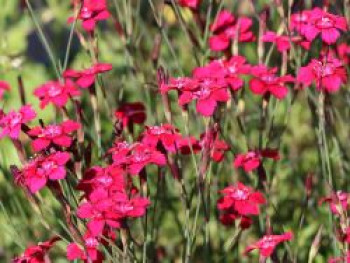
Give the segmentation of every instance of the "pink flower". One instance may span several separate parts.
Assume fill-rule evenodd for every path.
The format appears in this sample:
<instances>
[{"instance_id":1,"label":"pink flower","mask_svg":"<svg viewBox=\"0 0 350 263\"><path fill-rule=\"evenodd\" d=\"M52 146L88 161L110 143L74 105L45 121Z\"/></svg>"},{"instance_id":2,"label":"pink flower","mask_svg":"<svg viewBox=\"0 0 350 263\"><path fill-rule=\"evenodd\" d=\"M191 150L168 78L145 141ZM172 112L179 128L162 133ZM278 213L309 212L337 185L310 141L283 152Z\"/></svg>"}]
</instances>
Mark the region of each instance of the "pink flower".
<instances>
[{"instance_id":1,"label":"pink flower","mask_svg":"<svg viewBox=\"0 0 350 263\"><path fill-rule=\"evenodd\" d=\"M246 186L242 183L238 182L236 186L231 186L227 187L220 192L224 194L224 197L219 200L217 205L219 210L225 211L229 213L235 212L237 214L241 216L256 215L260 214L259 206L266 203L264 196L259 192L254 192L252 188Z\"/></svg>"},{"instance_id":2,"label":"pink flower","mask_svg":"<svg viewBox=\"0 0 350 263\"><path fill-rule=\"evenodd\" d=\"M304 49L309 50L311 43L308 41L304 40L299 37L295 36L290 36L292 37L281 35L277 35L275 32L269 31L264 34L264 35L262 39L264 42L270 42L276 44L278 52L283 52L288 51L291 47L291 42L293 42L303 47Z\"/></svg>"},{"instance_id":3,"label":"pink flower","mask_svg":"<svg viewBox=\"0 0 350 263\"><path fill-rule=\"evenodd\" d=\"M305 36L308 41L313 41L320 33L322 41L328 44L334 44L340 36L339 31L347 31L347 23L345 18L343 17L331 14L319 8L315 8L307 13L307 22L302 24L302 28L300 31L301 34Z\"/></svg>"},{"instance_id":4,"label":"pink flower","mask_svg":"<svg viewBox=\"0 0 350 263\"><path fill-rule=\"evenodd\" d=\"M92 66L92 67L79 71L71 69L69 69L63 72L63 77L66 78L72 78L77 79L76 81L77 85L81 87L82 88L87 88L94 84L96 79L96 77L98 74L106 72L111 70L112 69L112 65L107 63L97 63Z\"/></svg>"},{"instance_id":5,"label":"pink flower","mask_svg":"<svg viewBox=\"0 0 350 263\"><path fill-rule=\"evenodd\" d=\"M120 167L115 165L111 165L104 168L103 167L95 166L87 170L84 174L83 178L77 186L78 190L84 191L86 199L92 199L89 197L94 195L94 191L100 190L104 190L108 191L108 195L111 197L115 196L121 193L125 193L125 179L124 181L125 171Z\"/></svg>"},{"instance_id":6,"label":"pink flower","mask_svg":"<svg viewBox=\"0 0 350 263\"><path fill-rule=\"evenodd\" d=\"M141 143L137 143L132 147L132 151L128 158L128 169L132 175L136 175L140 173L142 169L146 166L150 164L154 164L159 166L163 166L166 165L166 159L164 155L163 154L152 147L146 145Z\"/></svg>"},{"instance_id":7,"label":"pink flower","mask_svg":"<svg viewBox=\"0 0 350 263\"><path fill-rule=\"evenodd\" d=\"M2 99L5 91L9 91L10 90L10 86L8 82L0 80L0 100Z\"/></svg>"},{"instance_id":8,"label":"pink flower","mask_svg":"<svg viewBox=\"0 0 350 263\"><path fill-rule=\"evenodd\" d=\"M78 216L83 219L89 219L87 226L92 236L99 236L103 231L106 225L107 225L113 228L120 228L122 220L128 218L134 218L143 216L150 202L147 198L135 197L129 198L127 194L123 192L120 192L116 195L110 196L107 190L100 188L93 191L93 193L89 196L89 200L80 205L77 212Z\"/></svg>"},{"instance_id":9,"label":"pink flower","mask_svg":"<svg viewBox=\"0 0 350 263\"><path fill-rule=\"evenodd\" d=\"M158 143L161 143L162 147L166 150L171 152L175 152L176 150L176 142L181 136L176 128L169 124L164 124L160 126L150 126L146 127L144 134L143 132L142 141L143 143L153 148L157 148Z\"/></svg>"},{"instance_id":10,"label":"pink flower","mask_svg":"<svg viewBox=\"0 0 350 263\"><path fill-rule=\"evenodd\" d=\"M137 102L133 103L126 103L121 105L115 113L115 117L123 122L123 127L128 127L130 131L134 130L132 128L133 124L142 124L145 122L146 118L146 112L144 104L140 102Z\"/></svg>"},{"instance_id":11,"label":"pink flower","mask_svg":"<svg viewBox=\"0 0 350 263\"><path fill-rule=\"evenodd\" d=\"M344 43L337 45L337 53L340 60L342 60L343 64L345 65L349 65L350 61L350 45L345 44L347 43Z\"/></svg>"},{"instance_id":12,"label":"pink flower","mask_svg":"<svg viewBox=\"0 0 350 263\"><path fill-rule=\"evenodd\" d=\"M63 147L70 147L72 143L72 139L70 134L79 129L80 129L81 125L76 122L71 120L67 120L58 125L49 125L45 127L38 126L31 129L28 134L34 138L32 142L32 147L35 152L38 152L44 149L46 149L51 145Z\"/></svg>"},{"instance_id":13,"label":"pink flower","mask_svg":"<svg viewBox=\"0 0 350 263\"><path fill-rule=\"evenodd\" d=\"M290 75L281 76L281 77L276 76L277 68L270 69L263 65L258 65L260 66L253 67L251 72L254 78L250 80L249 86L251 90L254 94L261 95L265 96L271 94L278 99L282 99L286 97L288 92L288 88L284 85L287 83L293 82L294 78Z\"/></svg>"},{"instance_id":14,"label":"pink flower","mask_svg":"<svg viewBox=\"0 0 350 263\"><path fill-rule=\"evenodd\" d=\"M181 5L181 6L190 8L194 10L197 10L201 2L201 0L178 0L179 5Z\"/></svg>"},{"instance_id":15,"label":"pink flower","mask_svg":"<svg viewBox=\"0 0 350 263\"><path fill-rule=\"evenodd\" d=\"M286 241L290 241L293 237L293 233L291 232L287 232L281 235L266 235L261 239L252 245L248 246L245 251L244 254L248 253L253 250L256 249L260 250L260 254L265 257L270 257L274 251L277 245L281 243Z\"/></svg>"},{"instance_id":16,"label":"pink flower","mask_svg":"<svg viewBox=\"0 0 350 263\"><path fill-rule=\"evenodd\" d=\"M0 112L0 138L3 138L4 136L8 136L12 139L18 139L21 129L22 124L26 124L28 122L32 120L36 117L36 113L29 104L21 107L19 111L10 111L9 113L5 114L1 111Z\"/></svg>"},{"instance_id":17,"label":"pink flower","mask_svg":"<svg viewBox=\"0 0 350 263\"><path fill-rule=\"evenodd\" d=\"M61 240L62 239L58 237L54 237L49 240L45 242L40 243L37 245L28 247L21 256L17 257L12 260L13 263L46 263L47 261L47 256L48 252L57 241Z\"/></svg>"},{"instance_id":18,"label":"pink flower","mask_svg":"<svg viewBox=\"0 0 350 263\"><path fill-rule=\"evenodd\" d=\"M72 97L79 96L81 92L77 89L72 81L68 79L64 82L66 83L61 83L58 81L50 81L44 84L38 88L34 91L34 95L40 99L40 106L42 109L46 107L50 102L60 108L64 107L68 101L68 99Z\"/></svg>"},{"instance_id":19,"label":"pink flower","mask_svg":"<svg viewBox=\"0 0 350 263\"><path fill-rule=\"evenodd\" d=\"M263 158L270 158L275 160L279 160L280 158L279 154L277 150L269 149L263 149L265 150L257 151L259 150L253 151L249 151L248 153L244 154L238 154L235 159L234 162L234 167L236 168L243 167L243 169L247 172L249 172L256 169L261 165L262 159Z\"/></svg>"},{"instance_id":20,"label":"pink flower","mask_svg":"<svg viewBox=\"0 0 350 263\"><path fill-rule=\"evenodd\" d=\"M15 175L15 180L18 185L27 187L33 194L41 189L46 185L48 180L54 181L64 179L66 176L66 171L65 166L70 158L70 154L66 152L56 152L47 156L39 156L32 160L27 163L19 173Z\"/></svg>"},{"instance_id":21,"label":"pink flower","mask_svg":"<svg viewBox=\"0 0 350 263\"><path fill-rule=\"evenodd\" d=\"M79 244L74 243L70 243L67 247L67 259L71 261L77 260L78 259L82 260L87 263L87 262L96 263L102 263L104 259L103 255L98 249L98 247L100 243L100 239L96 237L95 237L89 233L88 233L84 235L84 248L81 248Z\"/></svg>"},{"instance_id":22,"label":"pink flower","mask_svg":"<svg viewBox=\"0 0 350 263\"><path fill-rule=\"evenodd\" d=\"M333 214L338 215L339 215L348 210L349 206L349 194L341 191L339 191L330 196L322 198L319 202L321 204L325 202L329 204L330 209Z\"/></svg>"},{"instance_id":23,"label":"pink flower","mask_svg":"<svg viewBox=\"0 0 350 263\"><path fill-rule=\"evenodd\" d=\"M82 25L85 30L89 32L95 31L94 30L98 21L107 20L110 16L110 14L107 8L106 0L84 0L78 16L77 19L82 20ZM74 22L74 17L70 17L67 22L70 23Z\"/></svg>"},{"instance_id":24,"label":"pink flower","mask_svg":"<svg viewBox=\"0 0 350 263\"><path fill-rule=\"evenodd\" d=\"M347 78L347 74L345 69L340 61L335 58L328 56L327 60L320 59L318 60L314 59L306 66L300 68L297 78L298 82L303 84L303 86L309 86L313 83L315 83L316 87L319 91L324 90L330 93L336 92L340 88L341 84L346 82Z\"/></svg>"},{"instance_id":25,"label":"pink flower","mask_svg":"<svg viewBox=\"0 0 350 263\"><path fill-rule=\"evenodd\" d=\"M226 50L230 45L232 40L236 39L240 42L250 42L256 40L252 31L251 32L252 20L246 17L241 17L237 19L233 16L233 14L226 10L222 10L218 15L216 19L212 25L211 23L210 30L213 34L209 40L210 49L214 51L219 51Z\"/></svg>"},{"instance_id":26,"label":"pink flower","mask_svg":"<svg viewBox=\"0 0 350 263\"><path fill-rule=\"evenodd\" d=\"M222 81L225 85L230 86L233 91L237 91L242 87L244 83L240 76L245 74L249 74L251 66L246 63L246 59L241 56L232 56L231 58L227 59L214 60L205 66L196 68L193 72L193 75L198 79L214 79Z\"/></svg>"}]
</instances>

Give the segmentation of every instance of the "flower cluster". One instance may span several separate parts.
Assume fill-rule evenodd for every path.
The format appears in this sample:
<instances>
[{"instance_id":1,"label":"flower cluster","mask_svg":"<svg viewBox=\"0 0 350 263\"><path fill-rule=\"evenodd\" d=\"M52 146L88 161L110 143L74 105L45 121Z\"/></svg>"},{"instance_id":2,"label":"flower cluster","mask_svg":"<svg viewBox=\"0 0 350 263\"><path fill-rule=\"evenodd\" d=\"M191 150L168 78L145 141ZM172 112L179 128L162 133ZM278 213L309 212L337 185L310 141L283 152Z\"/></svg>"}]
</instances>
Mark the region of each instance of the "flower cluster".
<instances>
[{"instance_id":1,"label":"flower cluster","mask_svg":"<svg viewBox=\"0 0 350 263\"><path fill-rule=\"evenodd\" d=\"M219 103L227 102L230 98L229 87L234 91L240 89L244 83L240 76L241 75L250 73L250 66L246 62L245 58L238 56L234 56L227 60L215 60L204 66L196 68L193 72L192 78L184 77L171 79L167 85L162 85L161 92L165 93L171 90L177 90L179 94L179 105L184 107L195 99L197 112L204 116L212 116L214 113Z\"/></svg>"}]
</instances>

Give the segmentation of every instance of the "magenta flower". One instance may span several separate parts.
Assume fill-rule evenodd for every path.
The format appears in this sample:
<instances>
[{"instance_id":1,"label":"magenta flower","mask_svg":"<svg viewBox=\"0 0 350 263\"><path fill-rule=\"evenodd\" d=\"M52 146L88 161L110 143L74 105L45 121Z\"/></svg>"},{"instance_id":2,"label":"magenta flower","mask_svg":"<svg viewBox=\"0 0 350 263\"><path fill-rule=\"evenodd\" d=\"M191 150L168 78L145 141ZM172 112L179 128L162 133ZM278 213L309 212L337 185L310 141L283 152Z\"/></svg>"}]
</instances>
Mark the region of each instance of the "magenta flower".
<instances>
[{"instance_id":1,"label":"magenta flower","mask_svg":"<svg viewBox=\"0 0 350 263\"><path fill-rule=\"evenodd\" d=\"M94 84L96 79L97 75L111 70L112 69L112 65L107 63L97 63L92 66L92 67L79 71L71 69L69 69L63 72L63 77L66 78L71 78L76 79L76 84L82 88L87 88Z\"/></svg>"},{"instance_id":2,"label":"magenta flower","mask_svg":"<svg viewBox=\"0 0 350 263\"><path fill-rule=\"evenodd\" d=\"M125 193L125 179L124 181L125 171L120 167L115 165L111 165L104 168L103 167L95 166L89 169L85 172L82 181L81 179L78 185L77 184L77 189L83 191L87 199L92 199L89 197L94 195L94 191L100 190L104 190L108 191L108 195L111 197L115 196L121 193Z\"/></svg>"},{"instance_id":3,"label":"magenta flower","mask_svg":"<svg viewBox=\"0 0 350 263\"><path fill-rule=\"evenodd\" d=\"M46 185L48 180L54 181L64 179L66 176L66 171L65 166L70 158L70 154L66 152L56 152L47 156L39 156L32 160L27 163L19 173L15 175L15 180L17 184L27 187L32 193L35 193L41 189Z\"/></svg>"},{"instance_id":4,"label":"magenta flower","mask_svg":"<svg viewBox=\"0 0 350 263\"><path fill-rule=\"evenodd\" d=\"M169 124L164 124L160 126L150 126L146 127L145 131L142 136L142 143L143 143L153 148L157 148L158 143L161 143L162 147L166 150L171 152L175 152L176 150L176 142L181 136L176 128Z\"/></svg>"},{"instance_id":5,"label":"magenta flower","mask_svg":"<svg viewBox=\"0 0 350 263\"><path fill-rule=\"evenodd\" d=\"M132 147L132 151L128 158L128 168L129 172L133 175L136 175L140 173L142 169L146 166L150 164L154 164L159 166L163 166L166 165L166 159L164 155L163 154L152 147L146 145L141 143L137 143Z\"/></svg>"},{"instance_id":6,"label":"magenta flower","mask_svg":"<svg viewBox=\"0 0 350 263\"><path fill-rule=\"evenodd\" d=\"M0 81L0 100L2 99L5 92L5 91L9 91L10 90L10 86L8 82L1 80Z\"/></svg>"},{"instance_id":7,"label":"magenta flower","mask_svg":"<svg viewBox=\"0 0 350 263\"><path fill-rule=\"evenodd\" d=\"M309 50L311 45L311 42L304 40L300 37L296 36L291 36L291 37L283 35L278 35L274 32L270 31L267 31L263 36L262 40L265 42L270 42L276 44L278 52L283 52L288 51L291 47L291 42L293 42L307 50Z\"/></svg>"},{"instance_id":8,"label":"magenta flower","mask_svg":"<svg viewBox=\"0 0 350 263\"><path fill-rule=\"evenodd\" d=\"M77 89L72 81L68 79L64 82L66 83L61 83L58 81L50 81L44 84L38 88L34 91L34 95L40 99L40 106L42 109L46 107L49 103L51 103L60 108L64 107L68 101L68 99L72 97L79 96L81 92Z\"/></svg>"},{"instance_id":9,"label":"magenta flower","mask_svg":"<svg viewBox=\"0 0 350 263\"><path fill-rule=\"evenodd\" d=\"M294 78L290 75L281 76L281 77L276 76L277 68L270 69L263 65L258 65L260 66L253 67L251 73L255 77L250 80L249 86L251 90L254 94L266 96L271 94L278 99L282 99L286 97L288 92L288 88L284 85L287 83L294 82Z\"/></svg>"},{"instance_id":10,"label":"magenta flower","mask_svg":"<svg viewBox=\"0 0 350 263\"><path fill-rule=\"evenodd\" d=\"M84 0L81 8L77 18L78 19L82 21L82 25L84 29L88 32L92 32L95 28L98 21L101 21L106 20L110 17L110 13L107 9L107 5L106 0ZM67 22L70 23L74 22L74 17L70 17Z\"/></svg>"},{"instance_id":11,"label":"magenta flower","mask_svg":"<svg viewBox=\"0 0 350 263\"><path fill-rule=\"evenodd\" d=\"M226 86L230 86L233 91L236 91L243 87L244 81L239 76L251 73L250 72L251 66L246 63L246 59L241 56L232 56L231 58L227 59L214 60L208 64L202 67L197 67L193 72L193 76L198 79L214 79L222 81Z\"/></svg>"},{"instance_id":12,"label":"magenta flower","mask_svg":"<svg viewBox=\"0 0 350 263\"><path fill-rule=\"evenodd\" d=\"M350 195L348 193L340 191L338 191L332 195L331 196L322 198L319 202L321 204L325 202L329 204L330 209L333 214L338 215L339 215L348 210L349 206Z\"/></svg>"},{"instance_id":13,"label":"magenta flower","mask_svg":"<svg viewBox=\"0 0 350 263\"><path fill-rule=\"evenodd\" d=\"M72 139L70 134L79 129L80 129L81 125L76 122L71 120L67 120L58 125L49 125L45 127L38 126L31 129L28 134L34 138L32 142L32 147L35 152L38 152L44 149L47 149L50 145L54 145L64 147L70 147L72 143Z\"/></svg>"},{"instance_id":14,"label":"magenta flower","mask_svg":"<svg viewBox=\"0 0 350 263\"><path fill-rule=\"evenodd\" d=\"M47 259L48 252L53 246L57 241L61 240L62 239L58 237L54 237L49 240L45 242L42 242L37 245L28 247L21 256L17 257L12 260L13 263L44 263L48 262Z\"/></svg>"},{"instance_id":15,"label":"magenta flower","mask_svg":"<svg viewBox=\"0 0 350 263\"><path fill-rule=\"evenodd\" d=\"M252 31L251 32L252 20L246 17L241 17L237 19L227 10L222 10L218 15L216 19L212 25L211 23L210 30L213 35L210 37L209 42L210 49L214 51L219 51L226 50L230 45L232 41L238 38L238 42L250 42L256 40Z\"/></svg>"},{"instance_id":16,"label":"magenta flower","mask_svg":"<svg viewBox=\"0 0 350 263\"><path fill-rule=\"evenodd\" d=\"M256 169L261 165L262 159L263 158L270 158L274 160L279 160L280 158L279 154L277 150L269 149L263 149L265 150L257 151L259 150L253 151L249 151L248 153L244 154L238 154L235 159L234 162L234 167L237 168L241 167L247 172L249 172Z\"/></svg>"},{"instance_id":17,"label":"magenta flower","mask_svg":"<svg viewBox=\"0 0 350 263\"><path fill-rule=\"evenodd\" d=\"M307 13L307 22L302 24L302 28L300 33L305 36L308 41L313 41L318 35L322 35L321 36L322 41L329 45L335 43L340 36L339 31L347 31L347 23L345 18L343 17L331 14L319 8L315 8Z\"/></svg>"},{"instance_id":18,"label":"magenta flower","mask_svg":"<svg viewBox=\"0 0 350 263\"><path fill-rule=\"evenodd\" d=\"M71 261L78 260L78 259L82 260L86 263L90 262L93 263L102 263L104 259L103 255L98 249L100 243L100 239L97 237L95 237L89 233L88 233L84 235L84 246L83 248L79 245L75 243L70 243L67 247L67 259Z\"/></svg>"},{"instance_id":19,"label":"magenta flower","mask_svg":"<svg viewBox=\"0 0 350 263\"><path fill-rule=\"evenodd\" d=\"M201 0L178 0L179 5L183 6L181 7L186 7L190 8L194 10L197 10L200 4L201 4Z\"/></svg>"},{"instance_id":20,"label":"magenta flower","mask_svg":"<svg viewBox=\"0 0 350 263\"><path fill-rule=\"evenodd\" d=\"M99 188L93 191L88 200L79 206L77 214L81 219L90 219L87 225L88 229L93 236L99 236L103 231L106 225L115 228L120 228L122 220L128 218L134 218L143 216L150 202L147 198L135 197L129 199L126 193L121 192L117 195L113 196L109 195L106 189Z\"/></svg>"},{"instance_id":21,"label":"magenta flower","mask_svg":"<svg viewBox=\"0 0 350 263\"><path fill-rule=\"evenodd\" d=\"M219 192L224 193L224 197L219 200L217 205L218 209L230 213L235 212L236 214L241 216L256 215L260 214L259 206L266 203L264 196L259 192L254 192L252 188L246 186L242 183L238 182L236 186L229 186Z\"/></svg>"},{"instance_id":22,"label":"magenta flower","mask_svg":"<svg viewBox=\"0 0 350 263\"><path fill-rule=\"evenodd\" d=\"M297 78L298 82L303 84L303 86L309 86L313 83L315 83L316 87L319 91L325 90L327 92L332 93L338 91L342 83L345 83L347 79L347 74L345 69L342 64L338 59L328 56L327 60L320 59L318 60L314 59L306 66L300 68Z\"/></svg>"},{"instance_id":23,"label":"magenta flower","mask_svg":"<svg viewBox=\"0 0 350 263\"><path fill-rule=\"evenodd\" d=\"M266 235L261 239L252 245L248 246L245 251L244 253L246 254L255 249L257 249L260 251L260 255L264 256L265 257L270 257L273 253L277 245L283 242L290 241L293 237L293 233L291 232L287 232L281 235Z\"/></svg>"},{"instance_id":24,"label":"magenta flower","mask_svg":"<svg viewBox=\"0 0 350 263\"><path fill-rule=\"evenodd\" d=\"M342 60L342 61L344 65L349 65L350 61L350 45L346 44L347 43L342 43L337 46L337 53L340 60Z\"/></svg>"},{"instance_id":25,"label":"magenta flower","mask_svg":"<svg viewBox=\"0 0 350 263\"><path fill-rule=\"evenodd\" d=\"M123 122L123 127L128 127L131 132L132 130L133 124L142 124L145 122L146 118L146 110L144 104L140 102L137 102L133 103L126 103L121 105L115 113L115 117Z\"/></svg>"},{"instance_id":26,"label":"magenta flower","mask_svg":"<svg viewBox=\"0 0 350 263\"><path fill-rule=\"evenodd\" d=\"M112 212L113 210L114 202L112 198L110 198L108 192L104 189L100 188L93 191L93 194L89 195L89 200L81 204L78 209L77 214L79 218L86 219L90 219L87 225L88 229L93 236L99 236L103 232L105 225L115 228L120 228L120 217Z\"/></svg>"},{"instance_id":27,"label":"magenta flower","mask_svg":"<svg viewBox=\"0 0 350 263\"><path fill-rule=\"evenodd\" d=\"M1 111L0 112L0 139L4 137L4 136L8 136L12 139L18 139L21 129L22 124L26 124L28 122L32 120L36 117L36 113L29 104L21 107L19 111L10 111L9 113L5 114Z\"/></svg>"}]
</instances>

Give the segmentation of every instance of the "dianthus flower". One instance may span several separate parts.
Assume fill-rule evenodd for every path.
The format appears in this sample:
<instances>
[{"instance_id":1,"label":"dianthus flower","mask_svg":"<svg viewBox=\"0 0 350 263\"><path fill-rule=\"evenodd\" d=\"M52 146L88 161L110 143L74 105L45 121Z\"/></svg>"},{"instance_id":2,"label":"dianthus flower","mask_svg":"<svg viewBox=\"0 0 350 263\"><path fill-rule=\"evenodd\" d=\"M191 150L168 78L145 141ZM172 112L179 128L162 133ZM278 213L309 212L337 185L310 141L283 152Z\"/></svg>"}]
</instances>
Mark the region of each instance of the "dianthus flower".
<instances>
[{"instance_id":1,"label":"dianthus flower","mask_svg":"<svg viewBox=\"0 0 350 263\"><path fill-rule=\"evenodd\" d=\"M166 159L164 155L159 151L149 146L142 143L136 143L132 148L131 153L129 153L128 160L128 168L129 172L133 175L136 175L140 173L143 168L150 164L154 164L159 166L163 166L166 165Z\"/></svg>"},{"instance_id":2,"label":"dianthus flower","mask_svg":"<svg viewBox=\"0 0 350 263\"><path fill-rule=\"evenodd\" d=\"M335 43L340 36L339 31L347 31L347 23L345 18L343 17L331 14L319 8L315 8L310 11L309 15L308 22L305 27L304 34L307 40L311 41L315 39L321 33L321 39L326 43L330 45Z\"/></svg>"},{"instance_id":3,"label":"dianthus flower","mask_svg":"<svg viewBox=\"0 0 350 263\"><path fill-rule=\"evenodd\" d=\"M345 65L349 65L350 61L350 45L346 44L347 43L342 43L337 46L337 53L339 58L343 63Z\"/></svg>"},{"instance_id":4,"label":"dianthus flower","mask_svg":"<svg viewBox=\"0 0 350 263\"><path fill-rule=\"evenodd\" d=\"M101 244L100 238L96 237L92 235L89 232L84 235L83 240L84 238L84 246L83 248L79 245L75 243L70 243L67 247L67 259L71 261L77 260L78 259L82 260L87 263L87 262L98 263L102 263L104 259L103 255L98 249L100 242Z\"/></svg>"},{"instance_id":5,"label":"dianthus flower","mask_svg":"<svg viewBox=\"0 0 350 263\"><path fill-rule=\"evenodd\" d=\"M142 136L142 142L147 145L153 147L151 148L156 148L159 142L167 151L175 152L176 150L176 142L181 136L176 128L169 124L164 124L160 126L147 126Z\"/></svg>"},{"instance_id":6,"label":"dianthus flower","mask_svg":"<svg viewBox=\"0 0 350 263\"><path fill-rule=\"evenodd\" d=\"M20 108L19 111L11 111L7 114L3 113L0 109L0 138L3 138L4 136L8 136L12 139L18 139L21 129L22 124L26 124L28 122L32 120L36 117L36 113L32 108L30 105L25 105Z\"/></svg>"},{"instance_id":7,"label":"dianthus flower","mask_svg":"<svg viewBox=\"0 0 350 263\"><path fill-rule=\"evenodd\" d=\"M80 218L89 220L87 225L88 229L93 236L97 236L102 233L106 225L107 225L113 228L121 228L121 221L127 218L134 218L143 216L150 202L147 198L137 197L129 198L127 194L122 192L114 196L110 196L106 189L99 188L90 195L88 200L79 206L77 214Z\"/></svg>"},{"instance_id":8,"label":"dianthus flower","mask_svg":"<svg viewBox=\"0 0 350 263\"><path fill-rule=\"evenodd\" d=\"M209 45L211 50L215 51L219 51L226 50L230 45L232 41L238 38L238 42L248 42L256 40L252 31L251 32L252 20L246 17L241 17L237 19L233 16L233 14L226 10L222 10L218 15L216 19L212 25L211 23L210 30L213 35L209 39Z\"/></svg>"},{"instance_id":9,"label":"dianthus flower","mask_svg":"<svg viewBox=\"0 0 350 263\"><path fill-rule=\"evenodd\" d=\"M310 49L311 42L301 39L301 37L295 36L291 36L291 37L283 35L278 35L274 32L270 31L267 31L263 36L262 40L265 42L270 42L276 44L278 52L283 52L288 51L291 47L291 42L293 42L299 45L305 49L308 50Z\"/></svg>"},{"instance_id":10,"label":"dianthus flower","mask_svg":"<svg viewBox=\"0 0 350 263\"><path fill-rule=\"evenodd\" d=\"M22 170L15 174L15 180L18 185L26 187L31 191L29 192L35 193L41 189L47 184L48 180L54 181L64 179L66 176L66 171L65 166L70 158L70 154L66 152L56 152L46 156L39 156L31 160L24 166Z\"/></svg>"},{"instance_id":11,"label":"dianthus flower","mask_svg":"<svg viewBox=\"0 0 350 263\"><path fill-rule=\"evenodd\" d=\"M256 169L261 165L262 159L263 158L270 158L275 160L279 160L280 158L279 154L277 150L269 149L265 149L260 151L259 150L253 151L249 151L248 153L244 154L238 154L235 159L234 162L234 167L237 168L241 167L247 172L249 172Z\"/></svg>"},{"instance_id":12,"label":"dianthus flower","mask_svg":"<svg viewBox=\"0 0 350 263\"><path fill-rule=\"evenodd\" d=\"M331 196L322 198L319 203L321 204L325 202L329 204L330 209L333 214L338 215L342 214L343 212L348 210L349 206L349 200L350 195L348 193L340 191L338 191L332 195Z\"/></svg>"},{"instance_id":13,"label":"dianthus flower","mask_svg":"<svg viewBox=\"0 0 350 263\"><path fill-rule=\"evenodd\" d=\"M67 79L63 84L58 81L50 81L42 85L34 91L34 95L40 99L40 106L43 110L49 103L51 103L60 108L64 107L68 101L70 97L80 96L80 91L76 88L74 84L71 80Z\"/></svg>"},{"instance_id":14,"label":"dianthus flower","mask_svg":"<svg viewBox=\"0 0 350 263\"><path fill-rule=\"evenodd\" d=\"M82 21L82 25L85 30L89 32L95 31L94 30L98 21L107 20L110 16L110 14L107 8L107 5L106 0L84 0L81 8L77 18L78 19ZM70 23L74 22L74 17L70 17L67 22Z\"/></svg>"},{"instance_id":15,"label":"dianthus flower","mask_svg":"<svg viewBox=\"0 0 350 263\"><path fill-rule=\"evenodd\" d=\"M91 195L93 195L95 191L103 189L107 191L109 196L114 196L125 192L125 182L124 177L125 173L123 169L115 165L111 165L106 167L95 166L87 170L77 186L77 189L82 191L85 193L85 197L89 199Z\"/></svg>"},{"instance_id":16,"label":"dianthus flower","mask_svg":"<svg viewBox=\"0 0 350 263\"><path fill-rule=\"evenodd\" d=\"M35 152L38 152L44 149L47 149L51 145L59 146L64 147L70 147L72 143L73 139L72 140L71 133L72 133L80 128L81 126L80 124L71 120L67 120L57 125L49 125L44 127L38 126L31 129L28 133L30 136L34 137L32 143L32 147Z\"/></svg>"},{"instance_id":17,"label":"dianthus flower","mask_svg":"<svg viewBox=\"0 0 350 263\"><path fill-rule=\"evenodd\" d=\"M242 87L244 83L240 76L246 74L250 73L251 66L246 63L246 59L242 56L233 56L228 59L224 59L214 60L203 67L199 67L194 70L193 75L198 79L203 78L201 79L210 78L219 80L224 81L225 85L229 86L233 91L237 91Z\"/></svg>"},{"instance_id":18,"label":"dianthus flower","mask_svg":"<svg viewBox=\"0 0 350 263\"><path fill-rule=\"evenodd\" d=\"M83 88L87 88L94 84L96 79L97 75L111 70L112 69L112 65L107 63L97 63L95 64L89 68L80 71L71 69L69 69L63 72L63 77L66 78L71 78L76 79L76 82L79 87Z\"/></svg>"},{"instance_id":19,"label":"dianthus flower","mask_svg":"<svg viewBox=\"0 0 350 263\"><path fill-rule=\"evenodd\" d=\"M236 212L239 216L257 215L260 213L259 206L266 203L264 196L259 192L254 192L252 188L246 186L239 182L234 186L230 186L220 191L224 196L219 200L217 205L219 210L225 211L230 213L231 212Z\"/></svg>"},{"instance_id":20,"label":"dianthus flower","mask_svg":"<svg viewBox=\"0 0 350 263\"><path fill-rule=\"evenodd\" d=\"M9 91L10 90L10 86L8 82L1 80L0 81L0 100L2 99L5 91Z\"/></svg>"},{"instance_id":21,"label":"dianthus flower","mask_svg":"<svg viewBox=\"0 0 350 263\"><path fill-rule=\"evenodd\" d=\"M277 71L277 68L272 68L270 69L263 65L258 65L260 66L253 67L251 73L255 77L250 80L249 86L251 90L254 94L263 95L263 96L271 94L278 99L282 99L286 97L288 93L288 89L285 85L287 83L294 82L294 78L290 75L280 76L280 77L276 75Z\"/></svg>"},{"instance_id":22,"label":"dianthus flower","mask_svg":"<svg viewBox=\"0 0 350 263\"><path fill-rule=\"evenodd\" d=\"M145 122L146 118L146 112L144 104L140 102L137 102L133 103L126 103L121 105L115 112L115 117L123 122L123 127L128 127L131 132L132 130L133 124L142 124Z\"/></svg>"},{"instance_id":23,"label":"dianthus flower","mask_svg":"<svg viewBox=\"0 0 350 263\"><path fill-rule=\"evenodd\" d=\"M307 66L301 67L298 73L297 80L305 86L309 86L313 83L315 83L317 89L320 91L324 90L325 91L331 93L338 91L342 83L345 83L347 78L347 74L345 69L342 64L338 59L328 56L327 59L313 59Z\"/></svg>"},{"instance_id":24,"label":"dianthus flower","mask_svg":"<svg viewBox=\"0 0 350 263\"><path fill-rule=\"evenodd\" d=\"M28 247L21 256L17 257L12 260L13 263L46 263L47 261L47 256L48 252L56 242L60 240L60 238L58 237L54 237L49 240L45 242L42 242L37 245Z\"/></svg>"},{"instance_id":25,"label":"dianthus flower","mask_svg":"<svg viewBox=\"0 0 350 263\"><path fill-rule=\"evenodd\" d=\"M270 257L273 253L277 245L283 242L290 241L293 237L293 236L292 232L287 232L281 235L269 235L271 234L266 235L261 239L252 245L248 246L245 251L244 253L246 254L255 249L257 249L260 251L260 255L261 255L265 257Z\"/></svg>"},{"instance_id":26,"label":"dianthus flower","mask_svg":"<svg viewBox=\"0 0 350 263\"><path fill-rule=\"evenodd\" d=\"M201 4L201 0L178 0L179 5L183 7L187 7L193 10L197 10L200 4Z\"/></svg>"}]
</instances>

